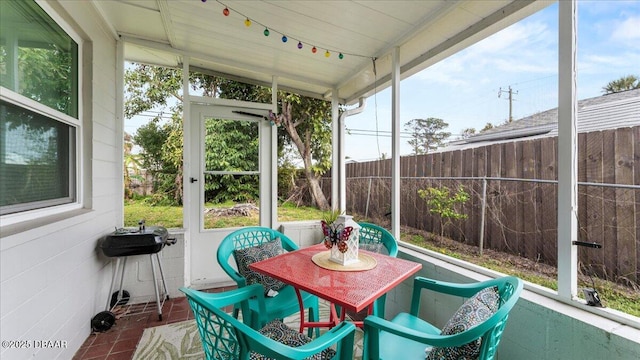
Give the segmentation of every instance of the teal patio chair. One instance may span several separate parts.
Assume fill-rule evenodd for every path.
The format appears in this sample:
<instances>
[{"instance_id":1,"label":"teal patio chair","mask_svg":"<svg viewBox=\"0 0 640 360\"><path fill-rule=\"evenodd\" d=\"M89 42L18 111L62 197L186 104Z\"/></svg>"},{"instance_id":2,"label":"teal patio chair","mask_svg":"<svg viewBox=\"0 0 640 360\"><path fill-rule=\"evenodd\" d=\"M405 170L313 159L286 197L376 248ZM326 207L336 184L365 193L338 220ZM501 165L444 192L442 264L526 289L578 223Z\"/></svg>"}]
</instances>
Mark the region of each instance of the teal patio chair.
<instances>
[{"instance_id":1,"label":"teal patio chair","mask_svg":"<svg viewBox=\"0 0 640 360\"><path fill-rule=\"evenodd\" d=\"M241 274L238 269L238 264L233 265L234 252L262 246L279 238L283 251L293 251L298 249L297 245L287 236L275 230L264 227L244 227L231 233L224 238L217 250L217 261L222 268L236 283L239 288L252 284L250 279L249 283L246 277ZM249 307L251 311L252 323L257 324L258 315L266 314L266 320L282 319L292 314L300 312L300 308L295 290L292 286L279 283L284 287L277 289L278 295L274 297L268 297L264 298L266 312L260 313L257 300L249 299ZM311 322L319 320L319 312L318 297L302 291L300 293L304 306L308 311L308 320ZM238 315L239 308L234 308L234 317ZM309 327L308 336L312 336L313 329ZM316 329L316 337L320 331Z\"/></svg>"},{"instance_id":2,"label":"teal patio chair","mask_svg":"<svg viewBox=\"0 0 640 360\"><path fill-rule=\"evenodd\" d=\"M363 222L358 222L361 227L359 234L359 238L360 248L374 252L386 254L392 257L397 257L398 251L398 243L391 233L386 229L374 224ZM377 316L384 317L386 294L375 300L372 314ZM364 315L359 313L356 317L360 318Z\"/></svg>"},{"instance_id":3,"label":"teal patio chair","mask_svg":"<svg viewBox=\"0 0 640 360\"><path fill-rule=\"evenodd\" d=\"M360 248L371 251L388 254L390 256L397 257L398 251L398 245L396 240L388 230L384 228L374 224L363 222L358 222L361 227L359 234L359 238Z\"/></svg>"},{"instance_id":4,"label":"teal patio chair","mask_svg":"<svg viewBox=\"0 0 640 360\"><path fill-rule=\"evenodd\" d=\"M283 324L281 320L273 320L263 327L254 329L254 322L249 320L253 312L249 307L249 301L255 301L260 314L266 314L263 287L258 284L255 284L221 293L208 293L186 288L180 288L186 295L195 317L206 359L237 359L242 360L257 359L352 359L355 329L354 324L343 322L314 340ZM224 308L239 308L242 312L242 321L231 315ZM264 316L258 316L260 325L266 321Z\"/></svg>"},{"instance_id":5,"label":"teal patio chair","mask_svg":"<svg viewBox=\"0 0 640 360\"><path fill-rule=\"evenodd\" d=\"M509 276L502 278L468 284L457 284L437 281L421 277L415 278L410 313L401 313L389 321L376 316L368 316L364 322L364 341L363 360L397 359L400 355L404 360L417 359L424 360L458 358L493 360L510 311L518 300L523 287L522 280ZM418 317L421 293L423 289L468 299L441 330Z\"/></svg>"}]
</instances>

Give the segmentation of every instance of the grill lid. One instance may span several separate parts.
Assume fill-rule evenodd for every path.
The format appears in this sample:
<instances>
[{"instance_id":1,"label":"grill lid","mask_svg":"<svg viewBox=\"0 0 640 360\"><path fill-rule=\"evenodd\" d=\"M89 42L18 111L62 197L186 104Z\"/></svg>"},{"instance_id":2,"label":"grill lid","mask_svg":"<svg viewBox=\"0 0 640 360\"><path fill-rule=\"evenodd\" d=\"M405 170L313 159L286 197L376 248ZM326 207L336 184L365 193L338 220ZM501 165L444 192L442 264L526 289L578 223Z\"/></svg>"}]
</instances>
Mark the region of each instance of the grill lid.
<instances>
[{"instance_id":1,"label":"grill lid","mask_svg":"<svg viewBox=\"0 0 640 360\"><path fill-rule=\"evenodd\" d=\"M100 246L105 256L112 257L127 256L158 253L163 248L165 244L172 244L171 240L176 239L168 239L168 232L165 227L155 226L146 227L142 226L138 229L118 229L104 238Z\"/></svg>"}]
</instances>

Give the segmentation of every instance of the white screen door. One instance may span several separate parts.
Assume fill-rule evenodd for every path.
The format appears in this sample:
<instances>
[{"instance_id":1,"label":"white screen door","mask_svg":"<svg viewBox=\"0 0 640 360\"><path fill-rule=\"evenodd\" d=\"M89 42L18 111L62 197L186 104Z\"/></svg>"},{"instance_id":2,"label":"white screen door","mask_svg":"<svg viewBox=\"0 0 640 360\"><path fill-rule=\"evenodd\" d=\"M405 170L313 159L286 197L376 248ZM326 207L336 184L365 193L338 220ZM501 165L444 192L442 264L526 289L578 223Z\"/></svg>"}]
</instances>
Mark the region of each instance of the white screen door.
<instances>
[{"instance_id":1,"label":"white screen door","mask_svg":"<svg viewBox=\"0 0 640 360\"><path fill-rule=\"evenodd\" d=\"M271 189L271 169L267 168L271 163L271 126L267 118L271 104L259 104L222 100L212 104L192 103L189 122L185 127L190 139L188 147L190 163L185 165L186 182L184 186L189 188L184 207L188 214L188 225L187 268L190 284L203 287L222 284L231 280L221 269L216 260L216 250L223 238L232 231L242 226L253 226L270 223L264 211L271 208L271 192L264 189ZM252 216L231 221L227 218L216 216L217 209L228 209L235 204L251 206ZM234 193L234 199L230 200L225 196L229 193Z\"/></svg>"}]
</instances>

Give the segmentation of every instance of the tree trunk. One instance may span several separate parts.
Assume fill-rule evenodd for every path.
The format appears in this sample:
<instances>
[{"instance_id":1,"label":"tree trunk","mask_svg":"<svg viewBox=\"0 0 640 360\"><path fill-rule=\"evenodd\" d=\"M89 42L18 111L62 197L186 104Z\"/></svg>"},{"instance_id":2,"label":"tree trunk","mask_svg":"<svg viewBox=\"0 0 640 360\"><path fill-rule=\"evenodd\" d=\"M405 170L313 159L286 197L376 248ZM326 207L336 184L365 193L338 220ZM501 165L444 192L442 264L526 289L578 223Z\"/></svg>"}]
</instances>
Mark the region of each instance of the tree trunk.
<instances>
[{"instance_id":1,"label":"tree trunk","mask_svg":"<svg viewBox=\"0 0 640 360\"><path fill-rule=\"evenodd\" d=\"M303 161L304 167L304 174L309 187L310 194L314 202L319 209L325 211L330 210L329 203L320 186L319 177L314 173L312 158L310 148L311 134L309 133L304 134L304 139L300 136L292 118L292 109L293 105L283 101L282 106L281 122L290 136L300 155Z\"/></svg>"}]
</instances>

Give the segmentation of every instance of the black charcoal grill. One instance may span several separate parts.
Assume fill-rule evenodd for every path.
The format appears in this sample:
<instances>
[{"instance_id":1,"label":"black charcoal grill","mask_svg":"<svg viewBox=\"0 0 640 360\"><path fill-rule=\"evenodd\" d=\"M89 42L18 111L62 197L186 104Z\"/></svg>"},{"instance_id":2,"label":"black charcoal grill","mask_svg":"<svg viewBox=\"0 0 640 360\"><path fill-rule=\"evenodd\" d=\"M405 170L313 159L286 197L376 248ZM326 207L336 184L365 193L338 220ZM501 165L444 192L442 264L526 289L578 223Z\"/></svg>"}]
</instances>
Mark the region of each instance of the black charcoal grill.
<instances>
[{"instance_id":1,"label":"black charcoal grill","mask_svg":"<svg viewBox=\"0 0 640 360\"><path fill-rule=\"evenodd\" d=\"M105 311L98 314L92 320L92 327L98 331L107 331L115 322L115 317L111 311L118 305L125 305L130 299L129 291L123 290L124 273L126 266L127 257L138 255L149 255L151 264L159 320L162 320L162 306L169 297L166 283L163 272L161 260L158 254L166 244L168 246L176 243L176 238L169 238L166 228L158 226L152 226L146 227L144 220L140 220L138 229L117 229L102 240L100 247L106 257L110 257L116 260L109 293L110 294ZM154 254L159 269L164 291L161 302L160 290L157 280ZM117 292L113 292L116 279L120 271L120 288ZM122 261L121 273L119 268Z\"/></svg>"},{"instance_id":2,"label":"black charcoal grill","mask_svg":"<svg viewBox=\"0 0 640 360\"><path fill-rule=\"evenodd\" d=\"M118 229L114 232L106 236L101 245L101 249L106 257L118 257L158 253L166 245L173 245L177 240L168 238L168 232L165 227L154 226L146 227L141 225L139 229Z\"/></svg>"}]
</instances>

